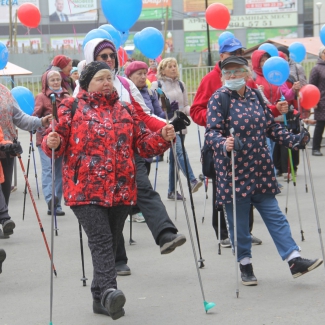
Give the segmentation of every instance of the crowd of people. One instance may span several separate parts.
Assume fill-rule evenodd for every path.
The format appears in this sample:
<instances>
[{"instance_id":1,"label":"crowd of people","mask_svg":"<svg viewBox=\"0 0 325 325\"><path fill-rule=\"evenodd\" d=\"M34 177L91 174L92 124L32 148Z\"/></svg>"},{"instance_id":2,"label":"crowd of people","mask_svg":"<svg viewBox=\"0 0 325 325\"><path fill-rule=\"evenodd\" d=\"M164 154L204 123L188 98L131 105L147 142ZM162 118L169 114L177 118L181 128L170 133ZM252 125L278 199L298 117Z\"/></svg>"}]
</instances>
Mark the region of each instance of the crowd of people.
<instances>
[{"instance_id":1,"label":"crowd of people","mask_svg":"<svg viewBox=\"0 0 325 325\"><path fill-rule=\"evenodd\" d=\"M150 167L154 157L161 157L167 149L174 147L169 154L169 178L167 198L176 202L186 200L177 190L176 164L189 181L191 194L197 192L203 184L200 177L196 177L201 171L193 171L186 150L182 146L187 130L180 111L186 116L190 116L195 123L206 128L205 142L213 152L214 163L212 225L222 246L236 249L243 284L249 286L258 285L251 261L251 245L262 245L262 240L253 235L254 209L259 212L269 231L281 258L287 261L294 279L322 265L322 259L305 259L300 256L299 248L292 237L288 221L279 208L276 198L282 187L278 180L282 176L286 179L291 176L288 167L288 149L291 150L295 173L299 164L299 149L304 149L310 138L308 131L300 127L298 95L299 89L308 83L302 67L291 60L287 48L279 47L279 55L287 61L290 67L290 78L281 87L270 84L263 75L262 66L270 56L265 50L255 50L251 57L251 69L241 42L235 38L225 40L220 47L220 58L213 70L203 78L197 90L193 103L189 103L186 85L180 78L178 63L174 58L158 58L145 62L131 59L122 67L113 41L97 38L85 43L83 61L74 60L64 55L56 56L42 78L42 92L35 97L35 108L32 117L23 112L7 88L0 84L1 142L16 143L16 127L36 133L36 145L39 151L42 170L42 190L49 215L64 216L63 203L70 207L87 235L94 271L92 284L93 312L117 319L124 315L125 294L117 287L117 275L131 275L122 232L126 218L130 215L129 221L146 223L162 254L168 254L186 242L186 236L180 234L170 218L158 192L154 190L149 180ZM1 236L8 238L13 234L15 223L10 217L8 209L12 177L14 158L20 151L19 142L13 151L0 151L0 222L2 226ZM320 141L325 126L323 112L325 88L323 84L325 48L321 48L319 61L311 73L310 82L321 89L322 97L315 114L316 124L312 155L321 156ZM54 131L49 126L53 117L53 94L58 115ZM159 94L162 90L170 102L169 112L165 111ZM7 253L0 248L0 273ZM55 175L52 175L52 149L55 153ZM237 215L233 215L233 206L237 205ZM55 189L54 198L52 191L53 180ZM238 225L234 234L235 220ZM235 185L236 195L231 191Z\"/></svg>"}]
</instances>

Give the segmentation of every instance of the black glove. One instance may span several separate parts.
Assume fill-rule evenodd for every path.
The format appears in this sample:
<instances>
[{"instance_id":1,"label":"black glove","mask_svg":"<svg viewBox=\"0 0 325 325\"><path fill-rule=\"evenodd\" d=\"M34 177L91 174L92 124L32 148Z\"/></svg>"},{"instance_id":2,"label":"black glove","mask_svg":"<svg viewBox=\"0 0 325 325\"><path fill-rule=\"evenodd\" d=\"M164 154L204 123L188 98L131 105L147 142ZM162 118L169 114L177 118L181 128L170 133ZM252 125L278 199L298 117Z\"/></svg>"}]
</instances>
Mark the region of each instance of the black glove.
<instances>
[{"instance_id":1,"label":"black glove","mask_svg":"<svg viewBox=\"0 0 325 325\"><path fill-rule=\"evenodd\" d=\"M16 142L16 143L0 145L0 151L6 152L8 154L12 156L16 156L22 154L23 152L22 148L20 144L20 142Z\"/></svg>"},{"instance_id":2,"label":"black glove","mask_svg":"<svg viewBox=\"0 0 325 325\"><path fill-rule=\"evenodd\" d=\"M169 123L172 124L174 126L175 132L178 132L182 130L182 129L186 129L186 126L189 126L191 122L190 121L188 117L182 112L180 111L176 111L176 117Z\"/></svg>"},{"instance_id":3,"label":"black glove","mask_svg":"<svg viewBox=\"0 0 325 325\"><path fill-rule=\"evenodd\" d=\"M310 134L306 128L303 128L300 133L299 142L294 145L293 144L293 148L297 147L299 149L305 149L306 145L309 143L310 139Z\"/></svg>"}]
</instances>

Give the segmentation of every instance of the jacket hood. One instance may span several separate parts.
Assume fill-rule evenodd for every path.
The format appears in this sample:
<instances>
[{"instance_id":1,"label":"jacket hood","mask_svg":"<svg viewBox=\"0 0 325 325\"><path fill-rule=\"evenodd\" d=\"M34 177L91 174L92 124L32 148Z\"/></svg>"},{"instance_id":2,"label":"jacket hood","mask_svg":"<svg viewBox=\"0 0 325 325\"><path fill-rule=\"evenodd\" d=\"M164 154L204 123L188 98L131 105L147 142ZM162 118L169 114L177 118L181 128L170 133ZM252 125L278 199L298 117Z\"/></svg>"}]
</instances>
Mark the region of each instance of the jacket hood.
<instances>
[{"instance_id":1,"label":"jacket hood","mask_svg":"<svg viewBox=\"0 0 325 325\"><path fill-rule=\"evenodd\" d=\"M42 93L48 97L53 93L55 94L48 86L47 81L47 77L48 73L52 71L53 70L48 70L43 74L41 79L42 87ZM62 92L60 93L64 93L69 94L67 90L63 87L61 82ZM59 72L61 76L61 78L63 78L61 73Z\"/></svg>"},{"instance_id":2,"label":"jacket hood","mask_svg":"<svg viewBox=\"0 0 325 325\"><path fill-rule=\"evenodd\" d=\"M324 65L325 65L325 61L319 58L317 61L317 64Z\"/></svg>"},{"instance_id":3,"label":"jacket hood","mask_svg":"<svg viewBox=\"0 0 325 325\"><path fill-rule=\"evenodd\" d=\"M255 73L261 76L263 76L262 68L260 66L260 61L263 55L268 52L262 50L257 50L253 52L251 58L253 70Z\"/></svg>"},{"instance_id":4,"label":"jacket hood","mask_svg":"<svg viewBox=\"0 0 325 325\"><path fill-rule=\"evenodd\" d=\"M95 47L96 49L97 45L104 41L106 41L112 44L114 49L115 49L115 53L117 53L114 43L109 40L101 38L96 38L87 42L84 48L84 55L86 62L86 64L88 64L95 60L94 55ZM118 54L115 61L115 74L118 70L119 66Z\"/></svg>"}]
</instances>

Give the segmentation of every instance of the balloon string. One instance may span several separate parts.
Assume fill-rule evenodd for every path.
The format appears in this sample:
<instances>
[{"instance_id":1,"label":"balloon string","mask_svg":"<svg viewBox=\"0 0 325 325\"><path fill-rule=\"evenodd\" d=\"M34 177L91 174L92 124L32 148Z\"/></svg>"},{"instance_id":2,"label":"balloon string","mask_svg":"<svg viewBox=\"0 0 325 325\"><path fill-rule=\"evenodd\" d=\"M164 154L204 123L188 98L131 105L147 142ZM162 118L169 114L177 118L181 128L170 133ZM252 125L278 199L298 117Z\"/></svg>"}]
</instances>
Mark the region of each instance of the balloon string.
<instances>
[{"instance_id":1,"label":"balloon string","mask_svg":"<svg viewBox=\"0 0 325 325\"><path fill-rule=\"evenodd\" d=\"M76 25L72 24L72 27L75 38L75 40L79 54L80 54L80 49L78 40L76 31L75 26ZM79 6L75 4L72 0L68 0L68 4L70 13L70 15L72 15L72 11L71 9L70 2L76 7L77 7Z\"/></svg>"},{"instance_id":2,"label":"balloon string","mask_svg":"<svg viewBox=\"0 0 325 325\"><path fill-rule=\"evenodd\" d=\"M37 27L38 32L42 35L42 34L41 30Z\"/></svg>"}]
</instances>

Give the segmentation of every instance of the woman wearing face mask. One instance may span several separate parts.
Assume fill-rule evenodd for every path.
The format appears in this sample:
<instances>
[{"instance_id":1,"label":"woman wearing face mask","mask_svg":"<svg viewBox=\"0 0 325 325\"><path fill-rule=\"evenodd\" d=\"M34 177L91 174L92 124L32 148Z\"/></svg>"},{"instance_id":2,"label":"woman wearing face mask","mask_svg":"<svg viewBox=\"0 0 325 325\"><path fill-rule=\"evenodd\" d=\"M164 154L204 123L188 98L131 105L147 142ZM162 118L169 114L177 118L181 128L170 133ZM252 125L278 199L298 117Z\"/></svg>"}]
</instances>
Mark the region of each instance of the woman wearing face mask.
<instances>
[{"instance_id":1,"label":"woman wearing face mask","mask_svg":"<svg viewBox=\"0 0 325 325\"><path fill-rule=\"evenodd\" d=\"M62 78L58 71L48 70L42 77L42 92L35 97L35 107L33 115L40 118L47 115L52 114L52 104L50 96L54 93L56 100L56 106L58 107L63 99L69 97L67 90L61 87ZM42 168L42 189L44 197L48 207L47 215L51 215L52 185L52 168L51 159L42 151L41 145L45 129L37 130L36 137L36 145L39 151ZM56 216L62 216L66 214L62 209L61 201L62 199L62 156L55 160L55 194Z\"/></svg>"},{"instance_id":2,"label":"woman wearing face mask","mask_svg":"<svg viewBox=\"0 0 325 325\"><path fill-rule=\"evenodd\" d=\"M323 259L308 260L300 257L299 248L293 239L288 221L280 209L275 195L279 193L272 160L266 145L266 136L274 141L294 150L305 147L310 138L309 134L306 129L301 134L295 135L289 132L275 121L270 111L264 103L260 102L257 90L253 90L246 86L245 82L250 76L250 71L245 58L231 56L222 62L221 67L224 86L215 92L209 101L207 116L207 128L205 136L206 143L211 145L214 152L215 166L217 178L216 185L216 204L224 207L229 225L229 230L232 244L234 243L233 188L232 178L235 177L236 197L236 205L237 255L240 265L242 284L248 286L256 286L257 282L251 262L251 238L248 225L248 217L251 203L259 212L267 228L282 259L288 262L292 276L296 278L314 269L323 263ZM227 96L230 103L229 107L221 107L222 96ZM231 164L231 151L234 156L235 165ZM231 175L234 168L235 175ZM230 133L233 128L233 134Z\"/></svg>"}]
</instances>

